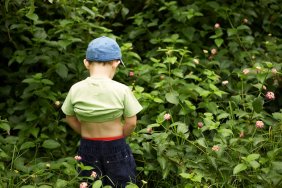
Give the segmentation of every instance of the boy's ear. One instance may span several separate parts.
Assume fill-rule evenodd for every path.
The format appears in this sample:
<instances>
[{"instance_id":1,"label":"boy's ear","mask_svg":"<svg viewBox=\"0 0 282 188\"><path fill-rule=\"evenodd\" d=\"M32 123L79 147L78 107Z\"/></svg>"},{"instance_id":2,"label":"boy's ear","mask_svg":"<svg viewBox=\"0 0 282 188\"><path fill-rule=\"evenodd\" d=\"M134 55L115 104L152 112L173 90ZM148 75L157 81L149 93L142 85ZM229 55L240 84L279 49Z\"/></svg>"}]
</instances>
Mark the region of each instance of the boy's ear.
<instances>
[{"instance_id":1,"label":"boy's ear","mask_svg":"<svg viewBox=\"0 0 282 188\"><path fill-rule=\"evenodd\" d=\"M86 68L87 69L89 69L90 64L89 61L88 62L85 58L84 61L83 61Z\"/></svg>"},{"instance_id":2,"label":"boy's ear","mask_svg":"<svg viewBox=\"0 0 282 188\"><path fill-rule=\"evenodd\" d=\"M113 64L112 64L115 69L121 62L119 60L117 61L113 61Z\"/></svg>"}]
</instances>

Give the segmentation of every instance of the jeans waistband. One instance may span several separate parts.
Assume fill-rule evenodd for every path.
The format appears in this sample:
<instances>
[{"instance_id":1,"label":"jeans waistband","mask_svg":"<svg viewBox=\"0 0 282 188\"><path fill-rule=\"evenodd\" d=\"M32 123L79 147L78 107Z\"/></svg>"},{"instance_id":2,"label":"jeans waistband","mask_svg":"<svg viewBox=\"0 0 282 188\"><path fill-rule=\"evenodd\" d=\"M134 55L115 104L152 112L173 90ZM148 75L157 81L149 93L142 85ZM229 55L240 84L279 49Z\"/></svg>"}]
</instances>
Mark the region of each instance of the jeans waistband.
<instances>
[{"instance_id":1,"label":"jeans waistband","mask_svg":"<svg viewBox=\"0 0 282 188\"><path fill-rule=\"evenodd\" d=\"M111 153L125 150L128 146L127 145L125 138L109 141L97 140L90 140L82 138L81 137L79 150L84 153L86 152L89 153L101 152L106 154L109 153L109 154Z\"/></svg>"},{"instance_id":2,"label":"jeans waistband","mask_svg":"<svg viewBox=\"0 0 282 188\"><path fill-rule=\"evenodd\" d=\"M125 137L122 135L120 136L106 137L93 138L83 137L83 139L95 141L112 141L117 140Z\"/></svg>"}]
</instances>

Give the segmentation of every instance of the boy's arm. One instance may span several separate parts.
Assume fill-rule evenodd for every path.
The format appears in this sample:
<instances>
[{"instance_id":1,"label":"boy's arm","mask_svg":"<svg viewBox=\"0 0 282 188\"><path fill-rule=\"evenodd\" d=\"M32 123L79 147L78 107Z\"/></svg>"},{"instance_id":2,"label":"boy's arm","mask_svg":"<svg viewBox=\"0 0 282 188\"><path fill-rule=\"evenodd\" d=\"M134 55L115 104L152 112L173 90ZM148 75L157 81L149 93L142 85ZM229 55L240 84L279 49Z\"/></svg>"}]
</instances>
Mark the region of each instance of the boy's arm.
<instances>
[{"instance_id":1,"label":"boy's arm","mask_svg":"<svg viewBox=\"0 0 282 188\"><path fill-rule=\"evenodd\" d=\"M137 116L135 115L136 116L129 117L125 117L124 120L125 120L123 130L123 136L127 137L128 136L133 132L136 126L137 120Z\"/></svg>"},{"instance_id":2,"label":"boy's arm","mask_svg":"<svg viewBox=\"0 0 282 188\"><path fill-rule=\"evenodd\" d=\"M74 116L68 116L67 114L66 119L66 120L69 125L73 130L79 134L81 134L81 125L77 118Z\"/></svg>"}]
</instances>

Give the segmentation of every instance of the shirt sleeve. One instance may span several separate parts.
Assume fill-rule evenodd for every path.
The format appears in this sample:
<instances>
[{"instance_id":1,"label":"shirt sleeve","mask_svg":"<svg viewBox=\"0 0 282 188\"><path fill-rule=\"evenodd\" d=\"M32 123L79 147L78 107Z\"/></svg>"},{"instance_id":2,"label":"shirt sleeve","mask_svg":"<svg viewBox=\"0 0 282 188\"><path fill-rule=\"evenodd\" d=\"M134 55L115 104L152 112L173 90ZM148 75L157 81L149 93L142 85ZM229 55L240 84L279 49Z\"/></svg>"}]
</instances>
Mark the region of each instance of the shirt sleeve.
<instances>
[{"instance_id":1,"label":"shirt sleeve","mask_svg":"<svg viewBox=\"0 0 282 188\"><path fill-rule=\"evenodd\" d=\"M135 115L143 109L142 107L138 101L133 94L129 87L127 87L125 95L124 104L124 117L131 117Z\"/></svg>"},{"instance_id":2,"label":"shirt sleeve","mask_svg":"<svg viewBox=\"0 0 282 188\"><path fill-rule=\"evenodd\" d=\"M75 115L74 109L71 99L71 91L70 89L69 93L68 93L66 98L61 108L64 114L67 115L71 116Z\"/></svg>"}]
</instances>

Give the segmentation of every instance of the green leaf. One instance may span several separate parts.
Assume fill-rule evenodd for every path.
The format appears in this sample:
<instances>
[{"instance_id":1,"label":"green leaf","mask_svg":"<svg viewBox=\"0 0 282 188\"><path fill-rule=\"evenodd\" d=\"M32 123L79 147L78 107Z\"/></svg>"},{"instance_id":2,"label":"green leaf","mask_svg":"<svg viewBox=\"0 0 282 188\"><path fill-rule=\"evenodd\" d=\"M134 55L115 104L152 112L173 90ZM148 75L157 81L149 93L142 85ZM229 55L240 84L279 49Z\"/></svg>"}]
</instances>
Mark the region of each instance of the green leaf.
<instances>
[{"instance_id":1,"label":"green leaf","mask_svg":"<svg viewBox=\"0 0 282 188\"><path fill-rule=\"evenodd\" d=\"M174 91L171 92L166 94L165 97L168 102L176 105L179 103L179 96L178 92Z\"/></svg>"},{"instance_id":2,"label":"green leaf","mask_svg":"<svg viewBox=\"0 0 282 188\"><path fill-rule=\"evenodd\" d=\"M173 126L177 126L177 132L179 133L183 133L183 134L187 132L188 130L188 126L184 123L180 122L176 122L170 125Z\"/></svg>"},{"instance_id":3,"label":"green leaf","mask_svg":"<svg viewBox=\"0 0 282 188\"><path fill-rule=\"evenodd\" d=\"M272 113L273 118L275 118L277 120L282 121L282 113L274 112L276 113Z\"/></svg>"},{"instance_id":4,"label":"green leaf","mask_svg":"<svg viewBox=\"0 0 282 188\"><path fill-rule=\"evenodd\" d=\"M125 188L139 188L137 185L133 184L129 184L128 186L127 184ZM104 188L106 188L105 186Z\"/></svg>"},{"instance_id":5,"label":"green leaf","mask_svg":"<svg viewBox=\"0 0 282 188\"><path fill-rule=\"evenodd\" d=\"M246 157L246 161L248 162L256 160L260 157L260 154L251 154Z\"/></svg>"},{"instance_id":6,"label":"green leaf","mask_svg":"<svg viewBox=\"0 0 282 188\"><path fill-rule=\"evenodd\" d=\"M35 144L34 143L29 141L30 142L26 142L21 145L20 150L22 150L35 147Z\"/></svg>"},{"instance_id":7,"label":"green leaf","mask_svg":"<svg viewBox=\"0 0 282 188\"><path fill-rule=\"evenodd\" d=\"M191 103L193 102L187 101L189 100L184 100L185 103L190 110L196 110L196 107Z\"/></svg>"},{"instance_id":8,"label":"green leaf","mask_svg":"<svg viewBox=\"0 0 282 188\"><path fill-rule=\"evenodd\" d=\"M256 169L260 167L260 164L256 161L252 161L248 164L251 164L249 165L253 167L252 168Z\"/></svg>"},{"instance_id":9,"label":"green leaf","mask_svg":"<svg viewBox=\"0 0 282 188\"><path fill-rule=\"evenodd\" d=\"M217 131L222 134L223 137L227 137L233 135L233 133L231 129L222 128Z\"/></svg>"},{"instance_id":10,"label":"green leaf","mask_svg":"<svg viewBox=\"0 0 282 188\"><path fill-rule=\"evenodd\" d=\"M38 21L38 17L39 18L37 14L33 13L29 13L25 15L27 16L26 17L34 21Z\"/></svg>"},{"instance_id":11,"label":"green leaf","mask_svg":"<svg viewBox=\"0 0 282 188\"><path fill-rule=\"evenodd\" d=\"M182 71L178 69L174 69L172 72L172 74L178 77L183 78L184 76L183 77L183 72Z\"/></svg>"},{"instance_id":12,"label":"green leaf","mask_svg":"<svg viewBox=\"0 0 282 188\"><path fill-rule=\"evenodd\" d=\"M262 111L264 103L264 101L262 97L258 97L253 101L252 105L255 112L260 113Z\"/></svg>"},{"instance_id":13,"label":"green leaf","mask_svg":"<svg viewBox=\"0 0 282 188\"><path fill-rule=\"evenodd\" d=\"M57 179L55 186L55 188L63 188L67 187L68 183L68 181L61 179Z\"/></svg>"},{"instance_id":14,"label":"green leaf","mask_svg":"<svg viewBox=\"0 0 282 188\"><path fill-rule=\"evenodd\" d=\"M96 180L92 186L92 188L100 188L102 185L102 181L100 180Z\"/></svg>"},{"instance_id":15,"label":"green leaf","mask_svg":"<svg viewBox=\"0 0 282 188\"><path fill-rule=\"evenodd\" d=\"M86 6L82 6L81 9L82 9L89 13L92 17L93 18L95 18L96 14L91 10L87 7Z\"/></svg>"},{"instance_id":16,"label":"green leaf","mask_svg":"<svg viewBox=\"0 0 282 188\"><path fill-rule=\"evenodd\" d=\"M1 129L5 131L9 134L10 134L10 124L9 126L8 121L4 120L0 120L0 129Z\"/></svg>"},{"instance_id":17,"label":"green leaf","mask_svg":"<svg viewBox=\"0 0 282 188\"><path fill-rule=\"evenodd\" d=\"M60 147L60 145L57 141L50 139L49 140L45 140L42 145L42 147L49 149L54 149Z\"/></svg>"},{"instance_id":18,"label":"green leaf","mask_svg":"<svg viewBox=\"0 0 282 188\"><path fill-rule=\"evenodd\" d=\"M189 179L192 178L193 175L188 173L180 173L180 176L185 179Z\"/></svg>"},{"instance_id":19,"label":"green leaf","mask_svg":"<svg viewBox=\"0 0 282 188\"><path fill-rule=\"evenodd\" d=\"M167 162L165 158L161 156L159 156L158 158L157 156L157 161L158 161L160 165L162 170L164 170L166 168L167 164Z\"/></svg>"},{"instance_id":20,"label":"green leaf","mask_svg":"<svg viewBox=\"0 0 282 188\"><path fill-rule=\"evenodd\" d=\"M201 146L205 148L207 148L205 139L203 138L199 138L199 139L195 141Z\"/></svg>"},{"instance_id":21,"label":"green leaf","mask_svg":"<svg viewBox=\"0 0 282 188\"><path fill-rule=\"evenodd\" d=\"M218 47L219 47L223 44L224 40L220 38L216 38L218 39L215 39L215 43L217 46Z\"/></svg>"},{"instance_id":22,"label":"green leaf","mask_svg":"<svg viewBox=\"0 0 282 188\"><path fill-rule=\"evenodd\" d=\"M231 115L228 113L224 112L220 114L216 117L218 121L219 120L224 119L229 117Z\"/></svg>"},{"instance_id":23,"label":"green leaf","mask_svg":"<svg viewBox=\"0 0 282 188\"><path fill-rule=\"evenodd\" d=\"M235 29L231 28L233 29L229 29L228 28L227 33L229 37L237 34L237 29Z\"/></svg>"},{"instance_id":24,"label":"green leaf","mask_svg":"<svg viewBox=\"0 0 282 188\"><path fill-rule=\"evenodd\" d=\"M162 99L158 98L154 98L154 102L159 103L164 103L164 101Z\"/></svg>"},{"instance_id":25,"label":"green leaf","mask_svg":"<svg viewBox=\"0 0 282 188\"><path fill-rule=\"evenodd\" d=\"M62 63L58 63L56 67L56 72L60 77L64 79L65 78L67 78L68 74L68 68Z\"/></svg>"},{"instance_id":26,"label":"green leaf","mask_svg":"<svg viewBox=\"0 0 282 188\"><path fill-rule=\"evenodd\" d=\"M247 165L243 163L239 163L241 164L236 165L234 169L233 168L233 173L234 175L239 173L239 172L243 171L247 169Z\"/></svg>"}]
</instances>

